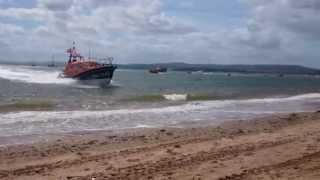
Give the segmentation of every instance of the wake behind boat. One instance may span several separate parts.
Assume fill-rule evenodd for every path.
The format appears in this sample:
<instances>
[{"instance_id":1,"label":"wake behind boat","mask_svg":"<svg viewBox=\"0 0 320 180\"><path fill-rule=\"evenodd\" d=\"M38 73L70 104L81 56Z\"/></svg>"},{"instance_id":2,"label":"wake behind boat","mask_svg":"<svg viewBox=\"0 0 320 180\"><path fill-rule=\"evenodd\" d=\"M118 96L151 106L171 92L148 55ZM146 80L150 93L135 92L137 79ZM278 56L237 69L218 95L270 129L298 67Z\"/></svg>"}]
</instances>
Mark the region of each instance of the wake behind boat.
<instances>
[{"instance_id":1,"label":"wake behind boat","mask_svg":"<svg viewBox=\"0 0 320 180\"><path fill-rule=\"evenodd\" d=\"M117 66L112 64L112 62L113 58L103 59L106 63L98 63L97 60L90 58L85 59L80 53L78 53L75 47L75 43L73 43L73 47L68 49L67 52L69 55L69 59L65 66L65 68L62 76L66 78L71 78L79 80L84 83L87 84L91 84L104 86L109 84L111 81L114 72L117 67Z\"/></svg>"}]
</instances>

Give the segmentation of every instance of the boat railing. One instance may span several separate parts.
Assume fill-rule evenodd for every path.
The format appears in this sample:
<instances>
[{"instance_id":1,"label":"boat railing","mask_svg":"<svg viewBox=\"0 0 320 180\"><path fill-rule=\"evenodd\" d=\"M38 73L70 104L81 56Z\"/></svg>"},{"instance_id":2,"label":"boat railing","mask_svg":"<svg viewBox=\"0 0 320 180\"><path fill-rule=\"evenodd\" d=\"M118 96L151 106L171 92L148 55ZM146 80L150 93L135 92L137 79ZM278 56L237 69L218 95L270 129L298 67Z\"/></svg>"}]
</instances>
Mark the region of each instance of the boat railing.
<instances>
[{"instance_id":1,"label":"boat railing","mask_svg":"<svg viewBox=\"0 0 320 180\"><path fill-rule=\"evenodd\" d=\"M114 58L112 57L107 57L105 58L97 58L97 62L101 63L102 64L113 64L113 62Z\"/></svg>"}]
</instances>

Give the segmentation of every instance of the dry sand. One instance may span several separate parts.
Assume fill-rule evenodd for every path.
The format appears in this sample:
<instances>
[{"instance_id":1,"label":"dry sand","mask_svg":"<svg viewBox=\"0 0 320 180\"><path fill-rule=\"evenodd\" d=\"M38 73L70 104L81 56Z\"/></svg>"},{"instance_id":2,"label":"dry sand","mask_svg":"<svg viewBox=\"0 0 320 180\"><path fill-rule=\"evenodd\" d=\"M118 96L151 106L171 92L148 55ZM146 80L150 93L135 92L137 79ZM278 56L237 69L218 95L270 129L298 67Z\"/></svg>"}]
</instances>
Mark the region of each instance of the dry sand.
<instances>
[{"instance_id":1,"label":"dry sand","mask_svg":"<svg viewBox=\"0 0 320 180\"><path fill-rule=\"evenodd\" d=\"M0 148L0 179L34 180L47 179L51 180L70 179L96 180L103 179L180 179L201 180L205 179L212 180L217 179L221 180L240 179L320 179L320 112L283 115L277 115L261 119L246 121L236 121L225 123L217 127L174 129L140 129L135 131L117 134L108 132L99 132L83 134L78 134L61 136L60 139L53 138L49 142L43 143L9 146Z\"/></svg>"}]
</instances>

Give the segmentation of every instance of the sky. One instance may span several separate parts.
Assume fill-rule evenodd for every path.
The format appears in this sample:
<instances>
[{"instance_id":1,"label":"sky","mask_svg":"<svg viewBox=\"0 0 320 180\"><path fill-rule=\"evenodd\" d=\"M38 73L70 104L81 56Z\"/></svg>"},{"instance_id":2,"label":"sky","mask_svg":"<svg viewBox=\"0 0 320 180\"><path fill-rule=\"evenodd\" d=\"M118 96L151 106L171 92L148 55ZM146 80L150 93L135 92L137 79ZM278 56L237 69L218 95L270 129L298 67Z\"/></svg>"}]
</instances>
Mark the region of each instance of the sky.
<instances>
[{"instance_id":1,"label":"sky","mask_svg":"<svg viewBox=\"0 0 320 180\"><path fill-rule=\"evenodd\" d=\"M25 62L45 62L50 61L53 54L57 61L65 61L67 57L66 50L75 42L82 55L87 56L90 50L92 56L102 57L113 56L116 63L158 63L175 62L198 63L227 64L294 64L320 68L320 0L0 0L0 61Z\"/></svg>"}]
</instances>

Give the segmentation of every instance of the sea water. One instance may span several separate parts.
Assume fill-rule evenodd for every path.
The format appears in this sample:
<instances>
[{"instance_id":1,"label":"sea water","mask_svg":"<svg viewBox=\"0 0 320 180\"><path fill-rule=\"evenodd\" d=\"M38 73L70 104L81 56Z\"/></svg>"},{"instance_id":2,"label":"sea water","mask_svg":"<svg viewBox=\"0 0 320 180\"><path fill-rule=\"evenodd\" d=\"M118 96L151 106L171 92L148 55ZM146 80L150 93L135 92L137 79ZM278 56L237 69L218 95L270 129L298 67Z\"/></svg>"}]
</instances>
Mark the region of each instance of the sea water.
<instances>
[{"instance_id":1,"label":"sea water","mask_svg":"<svg viewBox=\"0 0 320 180\"><path fill-rule=\"evenodd\" d=\"M298 75L289 75L282 77L271 74L233 74L229 76L224 73L198 73L190 74L183 72L170 71L162 74L151 74L144 70L116 70L111 84L106 88L85 85L75 80L59 78L63 67L40 67L4 65L0 65L0 105L5 105L20 101L47 101L54 104L54 108L46 111L18 111L0 113L0 137L5 137L25 135L40 135L81 131L104 130L118 130L145 127L182 127L192 124L198 126L212 124L218 124L224 121L243 119L243 120L280 113L314 111L320 109L320 78L316 76Z\"/></svg>"}]
</instances>

